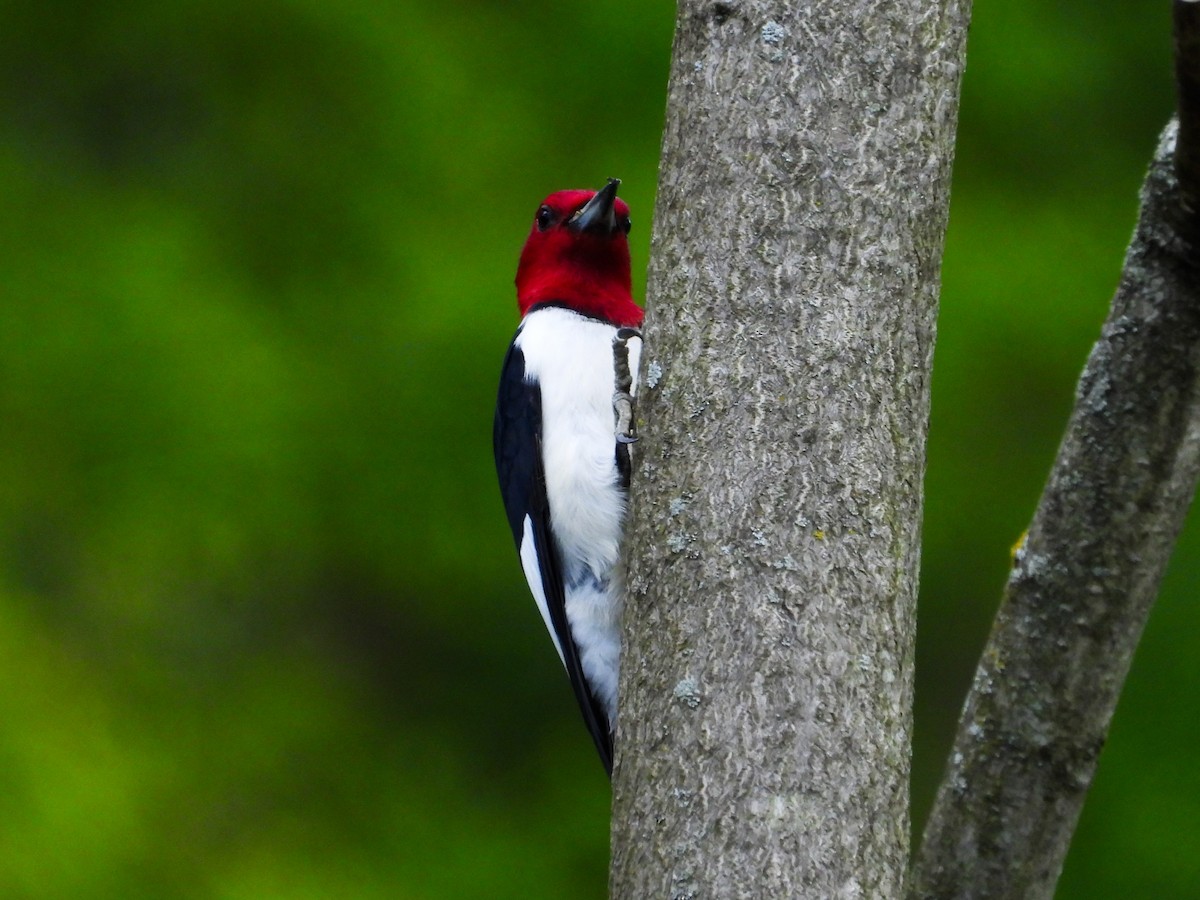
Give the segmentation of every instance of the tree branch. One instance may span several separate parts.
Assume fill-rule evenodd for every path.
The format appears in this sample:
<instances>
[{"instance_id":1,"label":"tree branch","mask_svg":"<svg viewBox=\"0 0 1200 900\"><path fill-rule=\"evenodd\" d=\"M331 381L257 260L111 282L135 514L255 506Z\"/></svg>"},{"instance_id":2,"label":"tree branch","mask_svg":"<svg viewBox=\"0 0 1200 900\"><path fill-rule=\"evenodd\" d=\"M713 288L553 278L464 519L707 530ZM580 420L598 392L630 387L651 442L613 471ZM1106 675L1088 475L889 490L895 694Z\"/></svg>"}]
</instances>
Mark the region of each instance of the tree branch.
<instances>
[{"instance_id":1,"label":"tree branch","mask_svg":"<svg viewBox=\"0 0 1200 900\"><path fill-rule=\"evenodd\" d=\"M1143 189L1140 217L1107 322L1081 376L1074 412L1023 548L1018 551L1001 606L970 691L946 773L937 796L914 869L911 896L923 898L1048 898L1052 895L1130 663L1200 475L1200 261L1195 250L1196 186L1200 185L1197 2L1177 0L1181 126L1172 121L1163 134Z\"/></svg>"},{"instance_id":2,"label":"tree branch","mask_svg":"<svg viewBox=\"0 0 1200 900\"><path fill-rule=\"evenodd\" d=\"M684 0L679 4L655 223L639 404L640 430L628 543L629 568L614 790L611 897L896 897L906 871L914 616L930 361L966 20L959 0L810 0L804 3Z\"/></svg>"}]
</instances>

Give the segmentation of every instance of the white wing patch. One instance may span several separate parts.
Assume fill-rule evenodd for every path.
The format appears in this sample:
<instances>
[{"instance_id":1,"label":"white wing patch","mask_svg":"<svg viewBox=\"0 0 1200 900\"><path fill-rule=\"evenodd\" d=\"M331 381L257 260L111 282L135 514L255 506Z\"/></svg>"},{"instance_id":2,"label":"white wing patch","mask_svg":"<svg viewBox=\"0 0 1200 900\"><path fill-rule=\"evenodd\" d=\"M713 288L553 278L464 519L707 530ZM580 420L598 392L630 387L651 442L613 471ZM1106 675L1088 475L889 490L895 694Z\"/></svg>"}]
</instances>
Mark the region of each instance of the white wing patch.
<instances>
[{"instance_id":1,"label":"white wing patch","mask_svg":"<svg viewBox=\"0 0 1200 900\"><path fill-rule=\"evenodd\" d=\"M519 554L522 567L536 604L562 663L565 668L565 658L550 616L537 555L538 551L535 543L530 516L526 515L523 522L523 534Z\"/></svg>"}]
</instances>

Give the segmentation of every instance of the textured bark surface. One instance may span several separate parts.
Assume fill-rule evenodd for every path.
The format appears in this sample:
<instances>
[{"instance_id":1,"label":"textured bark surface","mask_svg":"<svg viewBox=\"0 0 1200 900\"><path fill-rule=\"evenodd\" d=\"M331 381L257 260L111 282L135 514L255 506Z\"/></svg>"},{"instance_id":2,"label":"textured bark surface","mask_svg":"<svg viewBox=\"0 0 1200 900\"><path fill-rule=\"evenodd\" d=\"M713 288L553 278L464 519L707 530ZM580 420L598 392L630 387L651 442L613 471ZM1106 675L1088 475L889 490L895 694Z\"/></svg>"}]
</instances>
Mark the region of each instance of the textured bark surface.
<instances>
[{"instance_id":1,"label":"textured bark surface","mask_svg":"<svg viewBox=\"0 0 1200 900\"><path fill-rule=\"evenodd\" d=\"M1017 554L999 614L974 680L947 771L930 818L914 872L913 896L932 898L1051 898L1131 659L1200 475L1200 256L1183 238L1187 217L1175 173L1175 123L1165 131L1144 187L1140 218L1108 320L1083 372L1068 430L1023 548Z\"/></svg>"},{"instance_id":2,"label":"textured bark surface","mask_svg":"<svg viewBox=\"0 0 1200 900\"><path fill-rule=\"evenodd\" d=\"M683 1L679 6L653 240L629 545L628 597L615 774L611 895L616 898L897 897L907 862L914 617L930 362L967 12L959 0L817 0L803 4Z\"/></svg>"}]
</instances>

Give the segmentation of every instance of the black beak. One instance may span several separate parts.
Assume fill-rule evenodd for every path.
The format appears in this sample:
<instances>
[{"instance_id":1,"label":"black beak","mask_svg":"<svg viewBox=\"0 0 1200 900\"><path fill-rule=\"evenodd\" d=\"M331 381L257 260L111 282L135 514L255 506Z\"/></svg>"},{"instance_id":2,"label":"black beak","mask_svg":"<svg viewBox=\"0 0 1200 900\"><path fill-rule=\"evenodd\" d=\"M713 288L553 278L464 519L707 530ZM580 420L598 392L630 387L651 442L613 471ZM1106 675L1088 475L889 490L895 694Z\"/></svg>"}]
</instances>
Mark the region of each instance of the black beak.
<instances>
[{"instance_id":1,"label":"black beak","mask_svg":"<svg viewBox=\"0 0 1200 900\"><path fill-rule=\"evenodd\" d=\"M607 184L601 189L579 210L568 220L568 227L574 231L590 232L604 236L609 236L617 230L616 216L614 210L617 189L620 183L619 179L609 178Z\"/></svg>"}]
</instances>

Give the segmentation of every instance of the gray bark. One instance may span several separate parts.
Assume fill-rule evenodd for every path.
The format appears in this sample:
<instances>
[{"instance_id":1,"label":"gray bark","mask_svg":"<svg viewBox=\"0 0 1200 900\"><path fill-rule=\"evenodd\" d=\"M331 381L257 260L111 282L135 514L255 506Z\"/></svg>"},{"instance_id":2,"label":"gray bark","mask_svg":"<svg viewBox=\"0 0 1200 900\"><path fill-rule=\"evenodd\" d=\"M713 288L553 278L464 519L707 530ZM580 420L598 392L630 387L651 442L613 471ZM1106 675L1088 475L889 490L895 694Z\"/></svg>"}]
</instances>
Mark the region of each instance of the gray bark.
<instances>
[{"instance_id":1,"label":"gray bark","mask_svg":"<svg viewBox=\"0 0 1200 900\"><path fill-rule=\"evenodd\" d=\"M1075 408L1046 488L1014 568L967 701L952 754L914 868L912 896L926 898L1051 898L1131 660L1200 475L1200 260L1196 200L1200 177L1200 29L1200 3L1176 0L1176 30L1182 128L1172 122L1163 135L1143 189L1140 218L1109 315L1080 380Z\"/></svg>"},{"instance_id":2,"label":"gray bark","mask_svg":"<svg viewBox=\"0 0 1200 900\"><path fill-rule=\"evenodd\" d=\"M966 20L960 0L816 0L803 4L681 1L678 12L653 242L628 553L628 591L614 788L611 894L614 898L896 897L906 869L914 620L930 362Z\"/></svg>"}]
</instances>

